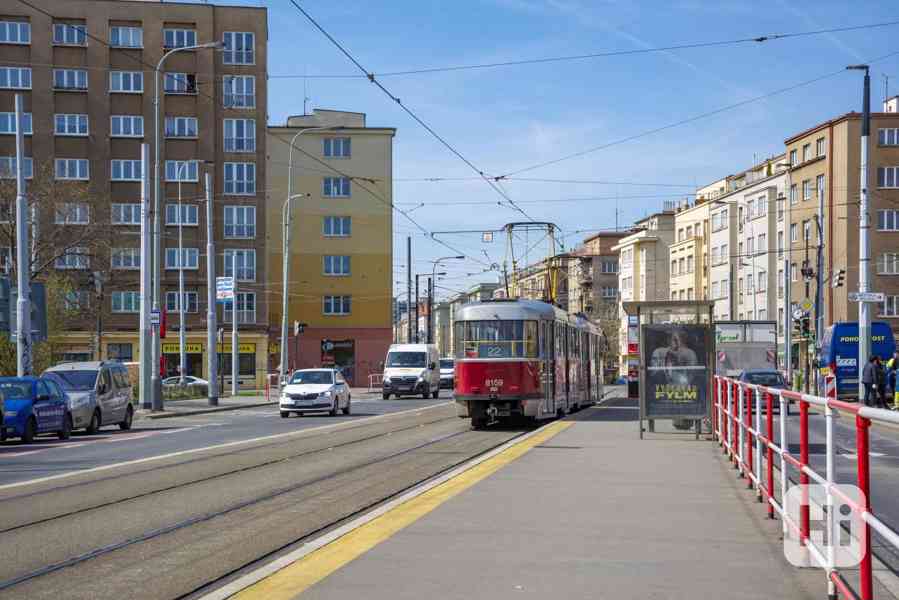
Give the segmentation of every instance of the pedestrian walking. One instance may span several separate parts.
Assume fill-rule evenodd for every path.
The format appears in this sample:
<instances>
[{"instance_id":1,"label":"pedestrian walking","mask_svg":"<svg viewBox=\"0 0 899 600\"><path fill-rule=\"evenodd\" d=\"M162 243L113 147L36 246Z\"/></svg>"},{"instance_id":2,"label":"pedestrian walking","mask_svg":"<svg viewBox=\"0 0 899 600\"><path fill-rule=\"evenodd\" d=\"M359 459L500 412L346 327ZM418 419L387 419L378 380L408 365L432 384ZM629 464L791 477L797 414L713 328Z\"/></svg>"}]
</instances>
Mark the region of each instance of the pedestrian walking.
<instances>
[{"instance_id":1,"label":"pedestrian walking","mask_svg":"<svg viewBox=\"0 0 899 600\"><path fill-rule=\"evenodd\" d=\"M862 381L865 389L864 404L871 407L872 393L876 395L875 387L876 381L874 358L876 357L872 356L864 366L862 372Z\"/></svg>"},{"instance_id":2,"label":"pedestrian walking","mask_svg":"<svg viewBox=\"0 0 899 600\"><path fill-rule=\"evenodd\" d=\"M887 378L886 371L880 357L875 355L874 359L875 377L876 385L875 406L879 408L887 409L886 394Z\"/></svg>"}]
</instances>

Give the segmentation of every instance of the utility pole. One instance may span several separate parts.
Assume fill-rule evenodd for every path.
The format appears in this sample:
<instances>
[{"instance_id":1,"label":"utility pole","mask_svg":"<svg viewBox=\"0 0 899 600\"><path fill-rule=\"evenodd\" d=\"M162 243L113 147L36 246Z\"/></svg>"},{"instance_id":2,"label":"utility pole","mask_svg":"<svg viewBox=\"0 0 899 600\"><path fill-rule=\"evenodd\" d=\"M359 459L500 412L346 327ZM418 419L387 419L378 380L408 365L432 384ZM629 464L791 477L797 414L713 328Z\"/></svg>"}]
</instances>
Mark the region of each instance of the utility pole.
<instances>
[{"instance_id":1,"label":"utility pole","mask_svg":"<svg viewBox=\"0 0 899 600\"><path fill-rule=\"evenodd\" d=\"M804 301L810 298L810 284L812 275L809 258L809 246L810 230L807 232L804 227L803 236L805 240L805 257L803 263L802 273L805 286L805 290ZM805 392L809 392L810 361L809 352L809 343L808 334L803 332L802 343L800 347L800 357L804 348L805 355L803 384Z\"/></svg>"},{"instance_id":2,"label":"utility pole","mask_svg":"<svg viewBox=\"0 0 899 600\"><path fill-rule=\"evenodd\" d=\"M207 344L208 384L207 388L208 394L208 404L213 407L218 405L217 373L218 359L216 348L216 305L215 246L213 232L213 208L212 178L208 171L204 176L206 205L207 253Z\"/></svg>"},{"instance_id":3,"label":"utility pole","mask_svg":"<svg viewBox=\"0 0 899 600\"><path fill-rule=\"evenodd\" d=\"M152 302L151 277L151 206L149 192L150 187L149 178L150 154L149 144L143 143L141 147L141 203L140 242L141 246L140 275L140 342L139 347L140 363L139 384L140 404L143 409L148 410L152 408L151 373L153 367L152 352L152 340L153 334L150 316L150 309Z\"/></svg>"},{"instance_id":4,"label":"utility pole","mask_svg":"<svg viewBox=\"0 0 899 600\"><path fill-rule=\"evenodd\" d=\"M864 70L863 91L863 113L861 126L860 149L860 196L859 217L860 221L859 246L859 292L863 294L870 291L869 276L870 252L869 230L870 226L868 188L867 182L868 160L868 142L870 131L870 78L868 65L850 65L847 70ZM859 375L869 359L871 335L871 304L862 300L859 304L859 354L858 363ZM864 385L860 376L858 382L860 399L864 397Z\"/></svg>"},{"instance_id":5,"label":"utility pole","mask_svg":"<svg viewBox=\"0 0 899 600\"><path fill-rule=\"evenodd\" d=\"M433 285L432 278L428 277L428 302L427 325L427 333L426 340L428 344L431 344L433 340L432 335L432 322L433 300Z\"/></svg>"},{"instance_id":6,"label":"utility pole","mask_svg":"<svg viewBox=\"0 0 899 600\"><path fill-rule=\"evenodd\" d=\"M412 253L411 236L407 236L407 307L406 311L407 319L407 344L412 342L411 301L411 291L412 269Z\"/></svg>"},{"instance_id":7,"label":"utility pole","mask_svg":"<svg viewBox=\"0 0 899 600\"><path fill-rule=\"evenodd\" d=\"M235 257L233 270L234 280L234 296L232 300L232 315L233 319L232 328L232 380L231 393L232 397L238 397L238 391L239 360L238 347L238 311L237 274L236 259Z\"/></svg>"},{"instance_id":8,"label":"utility pole","mask_svg":"<svg viewBox=\"0 0 899 600\"><path fill-rule=\"evenodd\" d=\"M420 343L419 334L419 274L415 274L415 307L414 312L415 318L414 343Z\"/></svg>"},{"instance_id":9,"label":"utility pole","mask_svg":"<svg viewBox=\"0 0 899 600\"><path fill-rule=\"evenodd\" d=\"M30 323L31 311L30 273L31 269L27 223L28 209L25 195L24 158L24 125L23 102L21 94L15 94L16 143L16 233L17 269L17 301L16 305L17 317L17 373L19 377L32 375L32 365L31 327Z\"/></svg>"},{"instance_id":10,"label":"utility pole","mask_svg":"<svg viewBox=\"0 0 899 600\"><path fill-rule=\"evenodd\" d=\"M819 193L819 214L814 215L818 236L816 275L815 308L815 345L816 353L819 353L823 337L824 324L822 291L823 271L823 251L824 247L823 228L823 196ZM814 391L815 395L819 395L819 389L817 371L814 380Z\"/></svg>"},{"instance_id":11,"label":"utility pole","mask_svg":"<svg viewBox=\"0 0 899 600\"><path fill-rule=\"evenodd\" d=\"M785 357L788 385L792 386L793 375L792 358L792 323L793 319L792 312L793 309L791 299L791 282L792 276L791 271L790 254L789 251L784 259L784 307L785 319L784 328Z\"/></svg>"}]
</instances>

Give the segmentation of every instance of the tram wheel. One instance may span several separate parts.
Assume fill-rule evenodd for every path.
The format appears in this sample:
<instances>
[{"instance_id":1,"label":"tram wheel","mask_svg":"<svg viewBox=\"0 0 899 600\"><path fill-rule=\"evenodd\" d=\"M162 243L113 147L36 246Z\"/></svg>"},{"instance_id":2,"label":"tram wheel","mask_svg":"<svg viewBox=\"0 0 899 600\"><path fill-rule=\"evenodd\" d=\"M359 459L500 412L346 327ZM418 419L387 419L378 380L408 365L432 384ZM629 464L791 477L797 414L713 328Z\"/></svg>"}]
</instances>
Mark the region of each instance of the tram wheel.
<instances>
[{"instance_id":1,"label":"tram wheel","mask_svg":"<svg viewBox=\"0 0 899 600\"><path fill-rule=\"evenodd\" d=\"M484 417L472 417L471 421L472 429L477 430L481 430L487 428L487 419Z\"/></svg>"}]
</instances>

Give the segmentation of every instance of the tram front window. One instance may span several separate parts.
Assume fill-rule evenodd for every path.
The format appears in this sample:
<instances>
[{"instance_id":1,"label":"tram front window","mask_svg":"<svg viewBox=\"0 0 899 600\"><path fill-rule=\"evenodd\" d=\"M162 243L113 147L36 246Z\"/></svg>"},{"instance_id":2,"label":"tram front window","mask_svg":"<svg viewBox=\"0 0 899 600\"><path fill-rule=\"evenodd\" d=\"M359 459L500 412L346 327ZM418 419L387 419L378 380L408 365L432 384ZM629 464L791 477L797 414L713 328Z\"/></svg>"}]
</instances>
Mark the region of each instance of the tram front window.
<instances>
[{"instance_id":1,"label":"tram front window","mask_svg":"<svg viewBox=\"0 0 899 600\"><path fill-rule=\"evenodd\" d=\"M538 354L538 346L537 321L463 321L455 323L455 354L457 358L536 358Z\"/></svg>"}]
</instances>

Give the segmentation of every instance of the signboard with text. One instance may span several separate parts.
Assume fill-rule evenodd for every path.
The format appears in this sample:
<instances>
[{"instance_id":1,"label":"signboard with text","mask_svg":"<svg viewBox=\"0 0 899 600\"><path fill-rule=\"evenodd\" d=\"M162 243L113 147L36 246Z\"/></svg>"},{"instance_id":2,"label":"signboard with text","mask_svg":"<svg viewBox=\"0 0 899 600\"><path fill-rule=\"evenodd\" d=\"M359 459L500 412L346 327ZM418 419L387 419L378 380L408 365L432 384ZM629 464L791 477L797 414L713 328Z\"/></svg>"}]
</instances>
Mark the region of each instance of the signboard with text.
<instances>
[{"instance_id":1,"label":"signboard with text","mask_svg":"<svg viewBox=\"0 0 899 600\"><path fill-rule=\"evenodd\" d=\"M233 300L235 291L234 288L234 281L233 277L216 277L216 302L230 302Z\"/></svg>"},{"instance_id":2,"label":"signboard with text","mask_svg":"<svg viewBox=\"0 0 899 600\"><path fill-rule=\"evenodd\" d=\"M708 415L710 368L708 363L711 344L711 330L707 325L670 323L643 325L640 334L645 377L641 390L641 400L643 419L669 418L700 419Z\"/></svg>"}]
</instances>

